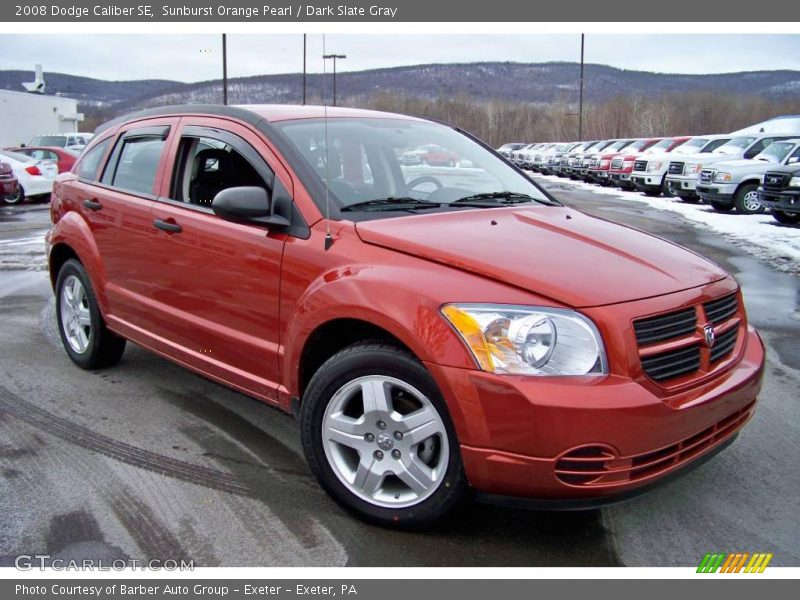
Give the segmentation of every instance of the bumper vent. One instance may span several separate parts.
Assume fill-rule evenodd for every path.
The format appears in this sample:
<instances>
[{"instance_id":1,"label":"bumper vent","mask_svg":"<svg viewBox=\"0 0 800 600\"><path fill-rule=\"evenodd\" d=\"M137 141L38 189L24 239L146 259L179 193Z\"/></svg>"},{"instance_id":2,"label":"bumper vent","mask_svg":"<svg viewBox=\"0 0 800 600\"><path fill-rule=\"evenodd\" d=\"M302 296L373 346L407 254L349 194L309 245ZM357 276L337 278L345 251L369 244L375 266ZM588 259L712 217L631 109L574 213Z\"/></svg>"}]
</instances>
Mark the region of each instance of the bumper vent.
<instances>
[{"instance_id":1,"label":"bumper vent","mask_svg":"<svg viewBox=\"0 0 800 600\"><path fill-rule=\"evenodd\" d=\"M669 339L693 333L697 324L697 316L694 307L651 318L634 320L634 328L637 341L640 346L650 343Z\"/></svg>"},{"instance_id":2,"label":"bumper vent","mask_svg":"<svg viewBox=\"0 0 800 600\"><path fill-rule=\"evenodd\" d=\"M718 324L723 322L728 319L736 313L738 309L738 298L736 294L733 294L705 303L704 308L707 318L712 324Z\"/></svg>"},{"instance_id":3,"label":"bumper vent","mask_svg":"<svg viewBox=\"0 0 800 600\"><path fill-rule=\"evenodd\" d=\"M672 161L674 162L670 162L668 171L670 175L682 175L684 167L684 162Z\"/></svg>"},{"instance_id":4,"label":"bumper vent","mask_svg":"<svg viewBox=\"0 0 800 600\"><path fill-rule=\"evenodd\" d=\"M754 402L700 432L669 446L650 452L628 456L616 456L612 450L601 445L577 448L562 455L555 463L555 475L562 483L577 487L596 487L611 488L656 477L679 467L729 439L742 428L752 415Z\"/></svg>"}]
</instances>

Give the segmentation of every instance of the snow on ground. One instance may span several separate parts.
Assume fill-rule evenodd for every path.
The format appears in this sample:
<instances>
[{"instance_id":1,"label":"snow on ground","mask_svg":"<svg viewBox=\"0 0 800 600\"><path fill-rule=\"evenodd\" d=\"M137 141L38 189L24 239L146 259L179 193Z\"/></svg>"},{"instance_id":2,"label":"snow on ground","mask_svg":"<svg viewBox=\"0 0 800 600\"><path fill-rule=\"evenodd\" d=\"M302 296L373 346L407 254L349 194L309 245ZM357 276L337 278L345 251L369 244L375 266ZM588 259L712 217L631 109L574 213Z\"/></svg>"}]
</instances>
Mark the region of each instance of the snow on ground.
<instances>
[{"instance_id":1,"label":"snow on ground","mask_svg":"<svg viewBox=\"0 0 800 600\"><path fill-rule=\"evenodd\" d=\"M47 230L43 230L36 232L26 233L24 237L0 240L0 271L11 270L22 270L37 271L46 269L46 262L44 237Z\"/></svg>"},{"instance_id":2,"label":"snow on ground","mask_svg":"<svg viewBox=\"0 0 800 600\"><path fill-rule=\"evenodd\" d=\"M779 223L768 213L757 215L743 215L735 212L727 213L719 213L707 205L686 203L674 198L658 197L650 197L638 192L630 192L611 187L606 187L553 176L535 175L535 179L569 187L573 187L616 198L644 203L658 209L676 212L699 227L722 235L725 239L767 262L775 269L800 274L800 226L784 225Z\"/></svg>"}]
</instances>

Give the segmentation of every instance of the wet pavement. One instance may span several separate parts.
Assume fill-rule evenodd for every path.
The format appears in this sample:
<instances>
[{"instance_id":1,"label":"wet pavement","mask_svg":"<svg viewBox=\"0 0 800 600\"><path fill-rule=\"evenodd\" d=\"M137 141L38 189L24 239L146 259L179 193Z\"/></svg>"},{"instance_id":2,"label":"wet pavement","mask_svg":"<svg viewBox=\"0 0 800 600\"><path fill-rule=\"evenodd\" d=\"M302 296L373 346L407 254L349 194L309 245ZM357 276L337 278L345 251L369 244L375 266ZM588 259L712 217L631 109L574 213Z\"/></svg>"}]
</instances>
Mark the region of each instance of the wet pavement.
<instances>
[{"instance_id":1,"label":"wet pavement","mask_svg":"<svg viewBox=\"0 0 800 600\"><path fill-rule=\"evenodd\" d=\"M555 195L575 207L642 228L692 248L732 271L742 283L751 320L759 327L770 349L763 397L755 417L733 446L702 467L638 500L601 511L546 513L471 504L438 529L423 533L396 533L365 525L345 514L319 490L304 463L294 419L129 344L120 366L91 374L74 368L59 345L48 275L35 266L0 267L0 526L0 564L10 565L17 554L47 553L61 558L192 558L197 566L382 566L693 565L709 551L774 551L773 565L800 564L798 525L800 486L795 466L798 449L797 391L800 380L798 277L777 272L737 248L721 244L675 215L641 205L550 184ZM31 246L47 225L46 207L22 207L0 211L0 254ZM26 244L2 247L19 240Z\"/></svg>"}]
</instances>

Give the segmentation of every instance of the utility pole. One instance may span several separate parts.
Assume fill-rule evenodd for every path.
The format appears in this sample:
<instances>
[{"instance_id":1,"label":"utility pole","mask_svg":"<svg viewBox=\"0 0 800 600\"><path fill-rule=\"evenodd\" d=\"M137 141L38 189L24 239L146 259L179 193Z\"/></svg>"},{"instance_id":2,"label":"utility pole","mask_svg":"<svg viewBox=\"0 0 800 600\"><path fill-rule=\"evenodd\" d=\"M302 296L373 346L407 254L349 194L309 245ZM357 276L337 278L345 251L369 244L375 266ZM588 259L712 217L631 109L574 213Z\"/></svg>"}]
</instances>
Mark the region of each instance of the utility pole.
<instances>
[{"instance_id":1,"label":"utility pole","mask_svg":"<svg viewBox=\"0 0 800 600\"><path fill-rule=\"evenodd\" d=\"M579 107L579 123L578 140L583 141L582 129L583 123L583 103L584 81L584 46L585 34L581 34L580 71L580 84Z\"/></svg>"},{"instance_id":2,"label":"utility pole","mask_svg":"<svg viewBox=\"0 0 800 600\"><path fill-rule=\"evenodd\" d=\"M345 59L348 57L346 55L332 54L325 54L322 59L333 59L333 106L336 106L336 65L337 59Z\"/></svg>"},{"instance_id":3,"label":"utility pole","mask_svg":"<svg viewBox=\"0 0 800 600\"><path fill-rule=\"evenodd\" d=\"M303 34L303 66L302 89L302 104L305 105L306 103L306 91L307 69L307 34Z\"/></svg>"},{"instance_id":4,"label":"utility pole","mask_svg":"<svg viewBox=\"0 0 800 600\"><path fill-rule=\"evenodd\" d=\"M228 94L227 71L227 55L226 34L222 33L222 50L223 72L223 105L228 105Z\"/></svg>"}]
</instances>

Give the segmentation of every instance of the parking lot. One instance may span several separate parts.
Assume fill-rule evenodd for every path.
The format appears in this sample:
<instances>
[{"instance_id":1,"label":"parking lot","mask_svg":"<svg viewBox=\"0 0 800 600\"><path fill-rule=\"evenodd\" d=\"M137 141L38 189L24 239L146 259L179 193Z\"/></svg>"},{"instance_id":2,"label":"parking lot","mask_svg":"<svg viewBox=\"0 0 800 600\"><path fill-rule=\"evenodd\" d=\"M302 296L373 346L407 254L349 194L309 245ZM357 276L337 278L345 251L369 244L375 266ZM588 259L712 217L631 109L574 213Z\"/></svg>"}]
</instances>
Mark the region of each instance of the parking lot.
<instances>
[{"instance_id":1,"label":"parking lot","mask_svg":"<svg viewBox=\"0 0 800 600\"><path fill-rule=\"evenodd\" d=\"M800 559L800 538L797 531L800 487L795 468L800 445L797 391L800 387L800 286L798 262L789 249L704 223L703 207L691 207L699 217L686 216L685 208L658 205L676 201L597 189L554 178L540 178L541 183L567 205L665 237L707 256L734 274L742 285L751 322L758 327L768 348L765 384L756 415L731 448L683 478L631 502L597 511L545 513L471 504L442 527L425 533L396 533L365 525L342 512L317 486L304 463L294 419L130 345L119 367L89 374L74 367L60 346L41 240L50 219L45 205L24 205L0 209L0 362L0 565L10 565L17 554L43 553L62 558L194 559L196 566L541 566L695 566L706 552L774 552L773 565L796 565ZM791 247L796 234L775 226L776 235Z\"/></svg>"}]
</instances>

